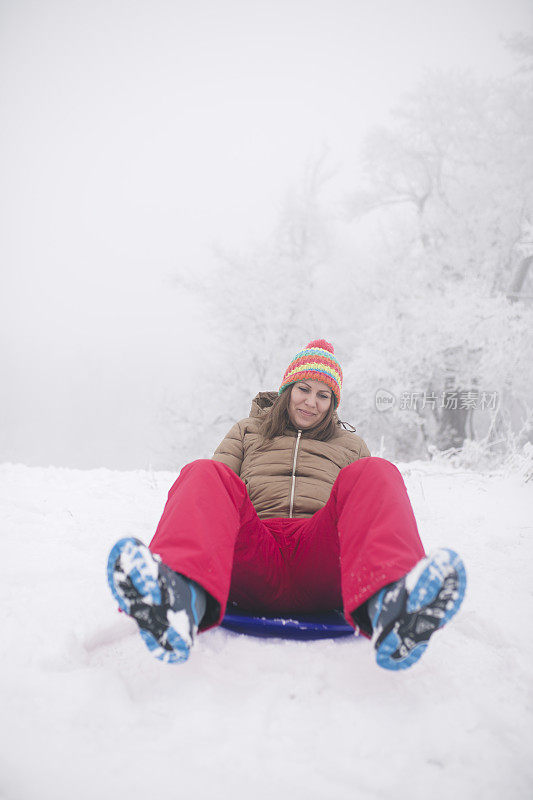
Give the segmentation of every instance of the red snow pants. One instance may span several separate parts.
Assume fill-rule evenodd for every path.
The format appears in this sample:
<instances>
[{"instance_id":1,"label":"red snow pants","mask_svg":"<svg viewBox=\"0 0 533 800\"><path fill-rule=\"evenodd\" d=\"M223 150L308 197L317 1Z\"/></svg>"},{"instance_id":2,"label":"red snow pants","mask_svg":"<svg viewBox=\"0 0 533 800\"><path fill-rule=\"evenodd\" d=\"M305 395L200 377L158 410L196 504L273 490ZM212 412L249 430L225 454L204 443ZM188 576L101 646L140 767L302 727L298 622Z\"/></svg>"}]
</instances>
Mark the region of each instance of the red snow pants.
<instances>
[{"instance_id":1,"label":"red snow pants","mask_svg":"<svg viewBox=\"0 0 533 800\"><path fill-rule=\"evenodd\" d=\"M197 460L185 466L170 490L165 508L150 547L172 569L199 583L208 593L207 611L200 627L205 630L222 621L228 601L236 602L241 608L266 613L288 613L322 611L342 608L347 620L367 634L371 633L364 602L382 587L402 577L425 555L403 479L395 465L382 458L367 456L340 470L326 505L309 518L259 518L250 500L244 483L228 466L213 460Z\"/></svg>"}]
</instances>

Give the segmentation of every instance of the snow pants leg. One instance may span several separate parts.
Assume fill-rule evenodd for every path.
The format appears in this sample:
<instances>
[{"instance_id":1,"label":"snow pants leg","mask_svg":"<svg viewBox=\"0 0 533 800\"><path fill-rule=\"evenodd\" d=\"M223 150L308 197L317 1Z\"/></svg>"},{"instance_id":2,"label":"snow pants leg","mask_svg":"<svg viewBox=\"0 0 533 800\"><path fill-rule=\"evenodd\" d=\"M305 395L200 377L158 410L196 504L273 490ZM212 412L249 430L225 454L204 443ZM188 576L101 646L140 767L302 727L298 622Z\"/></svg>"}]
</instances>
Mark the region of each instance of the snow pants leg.
<instances>
[{"instance_id":1,"label":"snow pants leg","mask_svg":"<svg viewBox=\"0 0 533 800\"><path fill-rule=\"evenodd\" d=\"M325 506L309 518L260 520L248 496L244 483L226 465L210 460L198 460L184 467L170 491L164 512L150 547L167 565L202 585L208 594L208 609L200 627L204 630L221 621L229 598L244 608L271 613L317 611L343 607L346 618L366 633L370 633L365 601L379 589L404 575L425 555L404 483L396 467L384 459L370 457L358 461L341 470Z\"/></svg>"},{"instance_id":2,"label":"snow pants leg","mask_svg":"<svg viewBox=\"0 0 533 800\"><path fill-rule=\"evenodd\" d=\"M312 549L312 539L320 535L320 531L327 532L333 548L336 538L339 550L342 605L347 620L356 623L365 634L372 634L365 602L380 589L405 575L425 554L405 485L399 470L389 461L375 456L358 460L340 471L327 504L308 521L310 536L304 527L300 552L303 557L308 547ZM337 536L330 537L333 530Z\"/></svg>"},{"instance_id":3,"label":"snow pants leg","mask_svg":"<svg viewBox=\"0 0 533 800\"><path fill-rule=\"evenodd\" d=\"M244 544L250 563L249 580L256 580L264 589L275 582L280 569L281 556L275 541L259 518L250 500L244 483L228 466L214 460L197 460L185 466L170 490L163 514L150 545L150 550L161 557L162 561L174 570L199 583L208 593L206 613L199 628L203 631L222 621L228 599L237 540Z\"/></svg>"}]
</instances>

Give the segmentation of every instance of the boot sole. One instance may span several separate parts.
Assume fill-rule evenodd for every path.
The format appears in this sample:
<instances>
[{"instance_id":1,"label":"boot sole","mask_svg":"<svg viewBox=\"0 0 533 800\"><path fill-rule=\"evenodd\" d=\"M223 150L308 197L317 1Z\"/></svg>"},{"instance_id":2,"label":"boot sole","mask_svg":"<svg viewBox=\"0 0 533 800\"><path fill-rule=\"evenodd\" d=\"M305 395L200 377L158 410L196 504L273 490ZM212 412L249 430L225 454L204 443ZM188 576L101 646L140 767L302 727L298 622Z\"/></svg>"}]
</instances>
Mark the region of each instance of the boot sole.
<instances>
[{"instance_id":1,"label":"boot sole","mask_svg":"<svg viewBox=\"0 0 533 800\"><path fill-rule=\"evenodd\" d=\"M110 551L107 564L107 579L112 594L122 611L135 619L139 626L139 632L146 646L155 658L166 663L182 663L189 658L190 646L170 622L162 637L158 638L149 630L141 626L132 609L132 605L121 589L119 578L129 577L138 595L135 602L142 602L145 607L162 606L162 598L158 563L145 545L137 539L128 537L118 541ZM168 649L162 644L161 638L172 649ZM120 561L120 572L115 568Z\"/></svg>"},{"instance_id":2,"label":"boot sole","mask_svg":"<svg viewBox=\"0 0 533 800\"><path fill-rule=\"evenodd\" d=\"M429 639L434 632L442 628L459 610L466 591L466 573L463 562L453 550L441 549L432 555L416 579L414 586L410 589L404 613L377 647L376 660L379 666L391 670L400 670L409 668L421 658L427 648ZM426 629L416 634L417 641L412 640L412 630L422 626Z\"/></svg>"}]
</instances>

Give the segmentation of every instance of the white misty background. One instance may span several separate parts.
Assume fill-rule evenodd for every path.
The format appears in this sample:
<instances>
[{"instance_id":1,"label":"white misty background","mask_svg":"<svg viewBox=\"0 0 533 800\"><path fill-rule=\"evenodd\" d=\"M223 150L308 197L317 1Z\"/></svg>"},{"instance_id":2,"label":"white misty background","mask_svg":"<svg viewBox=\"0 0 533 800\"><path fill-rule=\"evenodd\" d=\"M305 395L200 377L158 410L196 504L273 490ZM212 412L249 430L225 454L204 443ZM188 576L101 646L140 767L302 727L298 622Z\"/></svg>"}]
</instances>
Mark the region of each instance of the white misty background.
<instances>
[{"instance_id":1,"label":"white misty background","mask_svg":"<svg viewBox=\"0 0 533 800\"><path fill-rule=\"evenodd\" d=\"M208 456L234 421L247 415L251 397L259 390L276 389L289 359L313 337L332 340L346 375L340 417L354 425L374 453L401 460L442 456L471 466L505 462L522 466L531 461L533 250L533 46L530 4L525 2L373 2L198 2L5 2L0 6L0 166L2 378L0 460L47 466L174 469L193 458ZM395 397L387 411L375 408L378 389Z\"/></svg>"}]
</instances>

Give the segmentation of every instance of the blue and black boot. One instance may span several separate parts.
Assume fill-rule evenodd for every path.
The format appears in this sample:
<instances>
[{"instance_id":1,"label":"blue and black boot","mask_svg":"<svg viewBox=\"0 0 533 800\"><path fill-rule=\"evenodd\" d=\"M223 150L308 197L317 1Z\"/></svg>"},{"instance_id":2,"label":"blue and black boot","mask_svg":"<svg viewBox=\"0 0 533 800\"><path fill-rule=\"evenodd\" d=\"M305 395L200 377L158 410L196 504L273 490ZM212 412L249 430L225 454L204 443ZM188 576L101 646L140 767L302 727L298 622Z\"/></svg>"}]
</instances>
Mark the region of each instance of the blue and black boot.
<instances>
[{"instance_id":1,"label":"blue and black boot","mask_svg":"<svg viewBox=\"0 0 533 800\"><path fill-rule=\"evenodd\" d=\"M444 548L423 559L404 577L377 592L368 603L368 610L373 630L372 640L376 651L376 659L379 666L391 670L401 670L412 666L425 652L431 635L446 624L457 612L464 597L466 586L466 573L462 560L454 551Z\"/></svg>"},{"instance_id":2,"label":"blue and black boot","mask_svg":"<svg viewBox=\"0 0 533 800\"><path fill-rule=\"evenodd\" d=\"M114 545L108 557L107 576L110 588L122 611L135 619L139 627L141 636L148 648L157 659L169 663L181 663L187 659L206 607L206 593L197 583L171 570L140 541L134 538L123 538Z\"/></svg>"}]
</instances>

